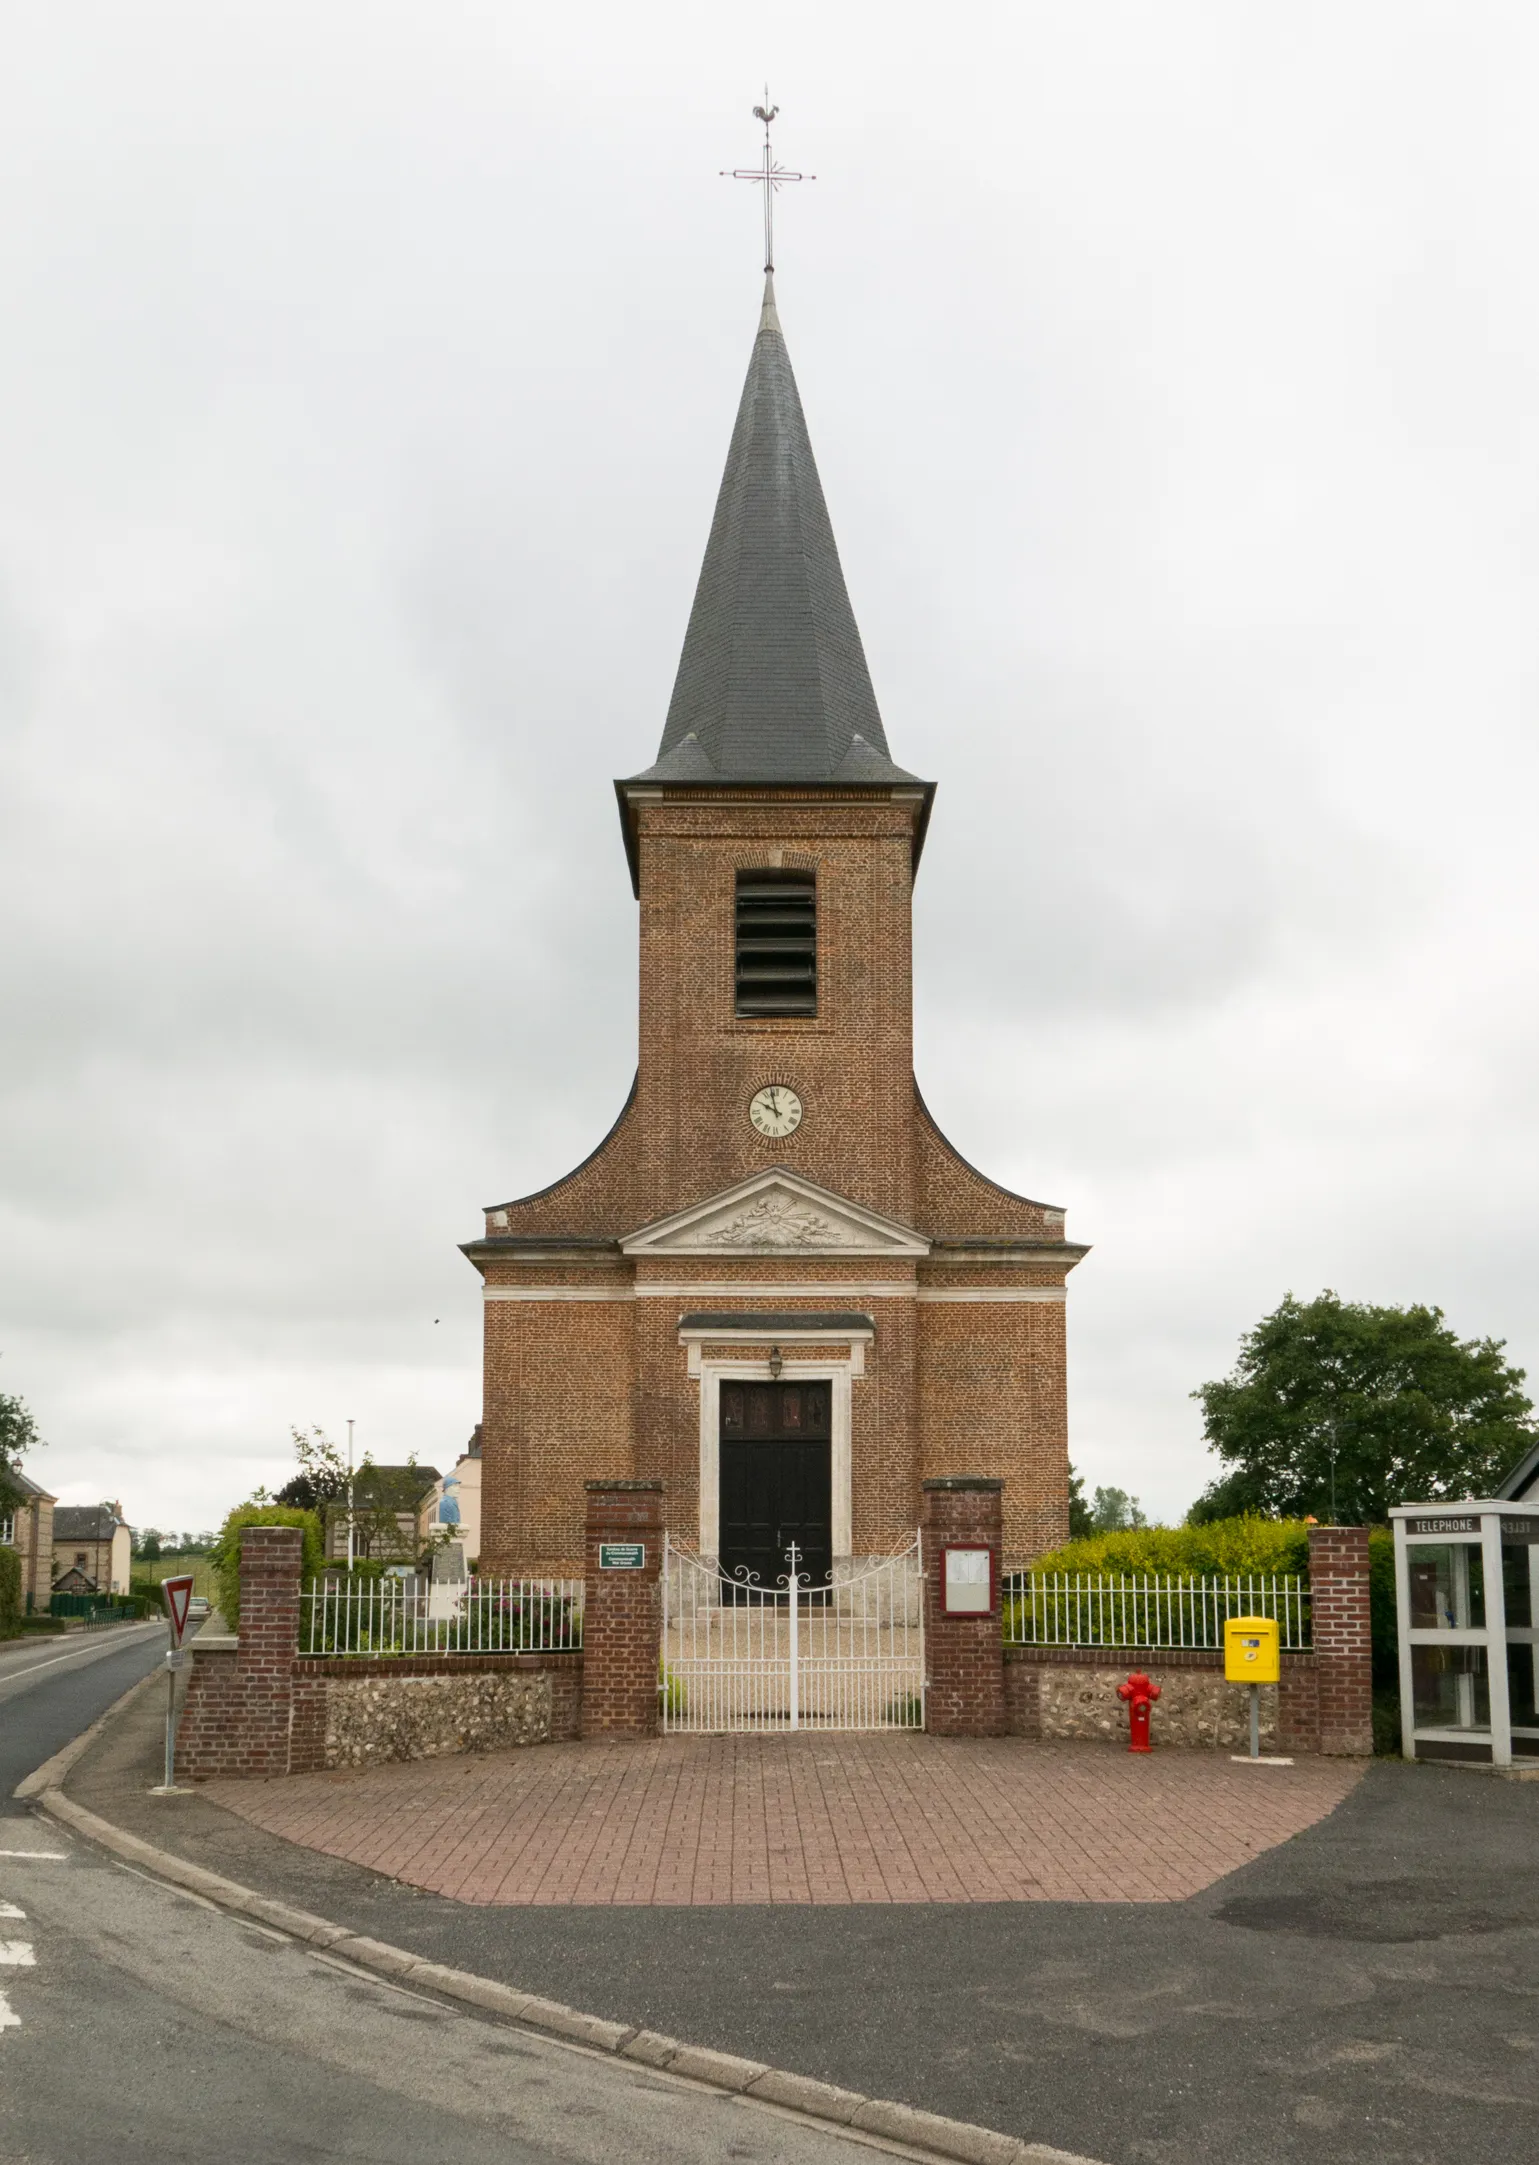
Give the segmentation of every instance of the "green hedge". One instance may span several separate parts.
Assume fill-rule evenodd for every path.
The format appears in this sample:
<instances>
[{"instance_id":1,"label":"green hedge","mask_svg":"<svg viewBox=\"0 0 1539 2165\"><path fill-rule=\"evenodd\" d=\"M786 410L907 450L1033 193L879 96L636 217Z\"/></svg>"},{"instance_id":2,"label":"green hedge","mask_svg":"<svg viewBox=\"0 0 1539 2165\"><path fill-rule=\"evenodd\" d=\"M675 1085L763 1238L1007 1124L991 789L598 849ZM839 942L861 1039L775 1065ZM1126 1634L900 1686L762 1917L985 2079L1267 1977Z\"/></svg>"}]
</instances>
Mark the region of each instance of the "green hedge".
<instances>
[{"instance_id":1,"label":"green hedge","mask_svg":"<svg viewBox=\"0 0 1539 2165\"><path fill-rule=\"evenodd\" d=\"M1153 1572L1229 1576L1308 1572L1308 1522L1242 1516L1190 1527L1133 1529L1091 1536L1068 1544L1035 1562L1034 1570L1121 1573ZM1369 1536L1370 1599L1376 1750L1399 1752L1398 1663L1393 1537L1389 1528L1373 1528Z\"/></svg>"},{"instance_id":2,"label":"green hedge","mask_svg":"<svg viewBox=\"0 0 1539 2165\"><path fill-rule=\"evenodd\" d=\"M1070 1543L1037 1559L1030 1568L1037 1571L1181 1574L1223 1576L1308 1573L1308 1525L1303 1519L1279 1520L1247 1515L1196 1526L1138 1528L1097 1534Z\"/></svg>"},{"instance_id":3,"label":"green hedge","mask_svg":"<svg viewBox=\"0 0 1539 2165\"><path fill-rule=\"evenodd\" d=\"M21 1627L21 1561L19 1553L9 1546L0 1546L0 1638L15 1636Z\"/></svg>"},{"instance_id":4,"label":"green hedge","mask_svg":"<svg viewBox=\"0 0 1539 2165\"><path fill-rule=\"evenodd\" d=\"M220 1610L230 1631L238 1631L240 1600L240 1540L243 1529L253 1525L299 1527L303 1536L302 1579L308 1580L320 1572L324 1564L322 1527L319 1517L313 1512L287 1506L247 1503L232 1510L225 1521L211 1555Z\"/></svg>"}]
</instances>

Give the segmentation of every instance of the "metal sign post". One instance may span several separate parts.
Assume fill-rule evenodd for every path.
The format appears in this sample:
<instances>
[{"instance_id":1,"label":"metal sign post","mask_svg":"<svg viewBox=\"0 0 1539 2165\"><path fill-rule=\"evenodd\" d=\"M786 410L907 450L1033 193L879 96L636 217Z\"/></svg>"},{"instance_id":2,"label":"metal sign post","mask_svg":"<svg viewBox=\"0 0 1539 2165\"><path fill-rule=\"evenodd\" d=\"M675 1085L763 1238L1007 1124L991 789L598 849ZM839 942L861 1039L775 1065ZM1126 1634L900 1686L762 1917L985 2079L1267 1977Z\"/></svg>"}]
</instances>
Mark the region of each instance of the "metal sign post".
<instances>
[{"instance_id":1,"label":"metal sign post","mask_svg":"<svg viewBox=\"0 0 1539 2165\"><path fill-rule=\"evenodd\" d=\"M152 1789L151 1794L176 1794L174 1775L176 1732L176 1695L177 1673L185 1663L184 1639L195 1582L191 1575L164 1579L161 1590L167 1611L169 1645L165 1660L167 1688L165 1739L164 1782Z\"/></svg>"}]
</instances>

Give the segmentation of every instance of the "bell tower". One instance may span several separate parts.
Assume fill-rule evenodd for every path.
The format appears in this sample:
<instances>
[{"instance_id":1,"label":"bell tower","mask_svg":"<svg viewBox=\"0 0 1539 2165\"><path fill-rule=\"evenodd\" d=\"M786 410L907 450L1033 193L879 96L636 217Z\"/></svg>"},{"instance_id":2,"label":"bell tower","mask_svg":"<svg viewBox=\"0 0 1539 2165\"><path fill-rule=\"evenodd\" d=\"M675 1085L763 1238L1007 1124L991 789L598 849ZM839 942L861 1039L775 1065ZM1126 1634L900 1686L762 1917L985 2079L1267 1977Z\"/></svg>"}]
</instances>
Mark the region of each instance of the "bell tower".
<instances>
[{"instance_id":1,"label":"bell tower","mask_svg":"<svg viewBox=\"0 0 1539 2165\"><path fill-rule=\"evenodd\" d=\"M641 916L638 1124L668 1195L696 1180L707 1193L775 1161L871 1207L907 1221L913 1207L910 897L934 787L892 762L843 575L769 276L657 761L616 785Z\"/></svg>"},{"instance_id":2,"label":"bell tower","mask_svg":"<svg viewBox=\"0 0 1539 2165\"><path fill-rule=\"evenodd\" d=\"M581 1557L584 1481L658 1481L670 1536L723 1556L768 1557L787 1526L831 1568L913 1537L923 1479L966 1471L1002 1481L1006 1554L1023 1561L1067 1532L1064 1282L1085 1250L1065 1241L1063 1211L1004 1190L962 1160L932 1123L913 1078L912 894L935 789L892 759L847 590L768 271L757 328L657 758L614 786L639 909L640 970L637 1079L613 1130L586 1161L548 1189L487 1210L484 1237L465 1246L486 1284L483 1569L558 1572Z\"/></svg>"}]
</instances>

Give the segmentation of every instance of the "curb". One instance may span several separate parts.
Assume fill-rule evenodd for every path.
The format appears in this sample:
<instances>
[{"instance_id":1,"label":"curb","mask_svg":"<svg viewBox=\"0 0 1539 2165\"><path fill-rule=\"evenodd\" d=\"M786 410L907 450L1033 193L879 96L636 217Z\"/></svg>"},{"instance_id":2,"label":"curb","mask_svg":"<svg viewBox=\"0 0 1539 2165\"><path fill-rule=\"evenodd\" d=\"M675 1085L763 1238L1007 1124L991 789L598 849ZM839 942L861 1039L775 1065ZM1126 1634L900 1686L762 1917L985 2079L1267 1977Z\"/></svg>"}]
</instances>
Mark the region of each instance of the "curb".
<instances>
[{"instance_id":1,"label":"curb","mask_svg":"<svg viewBox=\"0 0 1539 2165\"><path fill-rule=\"evenodd\" d=\"M806 2119L832 2132L854 2132L957 2165L1099 2165L1099 2161L930 2113L895 2101L874 2099L798 2074L595 2016L363 1936L311 1913L267 1897L114 1826L68 1798L56 1781L104 1724L150 1679L144 1679L68 1747L26 1779L44 1812L99 1848L224 1909L396 1982L403 1980L535 2031Z\"/></svg>"}]
</instances>

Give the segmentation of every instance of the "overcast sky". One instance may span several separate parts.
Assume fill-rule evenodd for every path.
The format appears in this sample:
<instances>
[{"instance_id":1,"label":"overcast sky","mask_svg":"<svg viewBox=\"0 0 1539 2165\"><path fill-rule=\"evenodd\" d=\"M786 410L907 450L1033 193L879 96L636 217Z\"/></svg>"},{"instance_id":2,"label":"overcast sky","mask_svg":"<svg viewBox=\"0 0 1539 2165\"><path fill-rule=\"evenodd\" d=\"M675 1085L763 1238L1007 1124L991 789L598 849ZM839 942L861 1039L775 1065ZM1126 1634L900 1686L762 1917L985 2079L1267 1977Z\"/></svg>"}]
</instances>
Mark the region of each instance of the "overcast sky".
<instances>
[{"instance_id":1,"label":"overcast sky","mask_svg":"<svg viewBox=\"0 0 1539 2165\"><path fill-rule=\"evenodd\" d=\"M1431 1303L1539 1371L1535 791L1539 525L1539 13L1530 5L962 4L679 5L9 0L0 37L0 914L0 1387L26 1396L49 1443L29 1467L67 1502L119 1496L132 1521L200 1525L287 1467L295 1422L448 1466L479 1414L478 1210L565 1172L614 1118L635 1066L635 920L610 783L654 756L754 326L760 280L756 192L716 177L758 153L751 107L770 78L781 157L818 175L780 204L780 307L893 755L942 785L916 899L917 1074L942 1127L998 1180L1058 1205L1094 1252L1071 1280L1071 1455L1175 1517L1212 1472L1190 1396L1285 1291Z\"/></svg>"}]
</instances>

